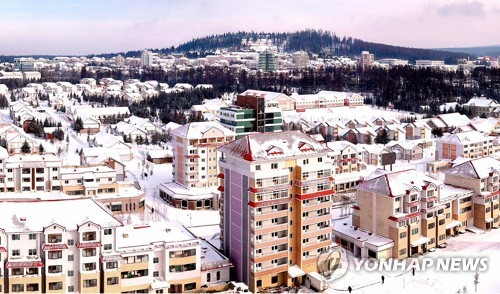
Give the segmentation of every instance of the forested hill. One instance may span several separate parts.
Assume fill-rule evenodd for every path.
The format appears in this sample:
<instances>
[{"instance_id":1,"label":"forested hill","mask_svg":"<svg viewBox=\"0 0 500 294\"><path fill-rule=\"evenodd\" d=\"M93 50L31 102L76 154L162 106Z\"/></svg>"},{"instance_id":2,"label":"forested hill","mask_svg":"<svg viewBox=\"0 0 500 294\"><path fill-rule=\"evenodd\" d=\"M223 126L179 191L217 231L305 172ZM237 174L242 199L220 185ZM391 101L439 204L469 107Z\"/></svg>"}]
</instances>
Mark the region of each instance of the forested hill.
<instances>
[{"instance_id":1,"label":"forested hill","mask_svg":"<svg viewBox=\"0 0 500 294\"><path fill-rule=\"evenodd\" d=\"M286 52L305 51L318 54L323 57L334 56L359 56L362 51L369 51L374 54L377 59L382 58L397 58L406 59L412 62L418 59L444 60L448 64L455 64L458 59L465 59L468 57L475 57L465 53L449 52L438 50L411 48L374 43L348 37L340 37L328 31L306 30L292 33L270 33L244 32L228 33L197 38L175 47L159 49L152 49L152 51L166 54L175 53L184 53L191 57L202 56L221 50L234 51L245 51L250 49L249 43L253 43L260 39L264 39L271 40L273 45L277 46L280 51ZM140 51L130 51L121 54L127 57L140 56ZM97 56L110 57L116 55L116 54L101 54ZM241 42L248 39L250 42Z\"/></svg>"}]
</instances>

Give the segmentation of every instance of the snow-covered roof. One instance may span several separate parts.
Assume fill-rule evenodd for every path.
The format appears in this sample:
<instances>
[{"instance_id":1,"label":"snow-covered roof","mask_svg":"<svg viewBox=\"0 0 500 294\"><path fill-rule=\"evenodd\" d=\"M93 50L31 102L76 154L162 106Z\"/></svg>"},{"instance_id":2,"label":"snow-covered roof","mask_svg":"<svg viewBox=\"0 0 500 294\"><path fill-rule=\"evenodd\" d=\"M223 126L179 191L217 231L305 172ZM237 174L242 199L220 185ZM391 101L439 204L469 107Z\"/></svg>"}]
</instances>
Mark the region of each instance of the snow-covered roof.
<instances>
[{"instance_id":1,"label":"snow-covered roof","mask_svg":"<svg viewBox=\"0 0 500 294\"><path fill-rule=\"evenodd\" d=\"M127 122L122 121L112 126L116 129L117 132L127 135L133 132L138 131L144 133L146 136L146 132L135 125L127 123Z\"/></svg>"},{"instance_id":2,"label":"snow-covered roof","mask_svg":"<svg viewBox=\"0 0 500 294\"><path fill-rule=\"evenodd\" d=\"M491 157L486 157L482 158L474 159L455 165L443 173L456 176L468 178L483 179L488 177L490 173L492 173L496 171L499 172L500 166L500 161L497 160Z\"/></svg>"},{"instance_id":3,"label":"snow-covered roof","mask_svg":"<svg viewBox=\"0 0 500 294\"><path fill-rule=\"evenodd\" d=\"M47 227L51 225L57 224L65 227L69 230L76 230L78 226L82 225L88 222L92 222L103 227L118 227L122 225L113 215L92 199L86 198L80 198L78 199L65 200L35 201L30 200L26 202L21 201L3 202L0 206L0 227L8 232L23 232L28 231L41 232ZM21 218L26 219L21 222ZM49 212L58 212L56 213L47 213Z\"/></svg>"},{"instance_id":4,"label":"snow-covered roof","mask_svg":"<svg viewBox=\"0 0 500 294\"><path fill-rule=\"evenodd\" d=\"M464 104L464 106L468 106L487 107L494 107L498 106L498 103L495 101L491 99L489 99L485 97L472 97L468 102Z\"/></svg>"},{"instance_id":5,"label":"snow-covered roof","mask_svg":"<svg viewBox=\"0 0 500 294\"><path fill-rule=\"evenodd\" d=\"M332 151L325 145L318 142L306 134L299 131L286 131L288 132L266 133L253 133L218 148L218 150L226 154L242 158L249 161L267 160L277 158L284 158L311 154L312 153L326 153Z\"/></svg>"},{"instance_id":6,"label":"snow-covered roof","mask_svg":"<svg viewBox=\"0 0 500 294\"><path fill-rule=\"evenodd\" d=\"M497 118L489 118L485 119L481 118L475 118L470 122L469 126L470 126L475 130L488 134L497 132L495 130L496 126L500 123L500 120Z\"/></svg>"},{"instance_id":7,"label":"snow-covered roof","mask_svg":"<svg viewBox=\"0 0 500 294\"><path fill-rule=\"evenodd\" d=\"M170 150L160 149L156 149L158 150L148 150L148 156L150 156L152 158L160 158L171 157L173 156L173 152Z\"/></svg>"},{"instance_id":8,"label":"snow-covered roof","mask_svg":"<svg viewBox=\"0 0 500 294\"><path fill-rule=\"evenodd\" d=\"M465 115L463 115L459 113L449 113L447 114L441 114L437 116L437 117L445 123L447 127L456 127L466 125L470 122L470 119Z\"/></svg>"},{"instance_id":9,"label":"snow-covered roof","mask_svg":"<svg viewBox=\"0 0 500 294\"><path fill-rule=\"evenodd\" d=\"M386 196L393 196L404 195L408 191L414 188L418 189L420 191L425 186L431 183L438 185L442 183L414 170L404 170L402 171L394 172L383 174L365 181L356 187L359 190L366 191Z\"/></svg>"},{"instance_id":10,"label":"snow-covered roof","mask_svg":"<svg viewBox=\"0 0 500 294\"><path fill-rule=\"evenodd\" d=\"M192 241L199 241L199 239L195 237L179 224L170 222L156 222L146 225L127 225L117 229L116 240L116 251L130 251L130 247L148 246L161 242L169 243L173 242ZM197 242L196 245L200 243Z\"/></svg>"},{"instance_id":11,"label":"snow-covered roof","mask_svg":"<svg viewBox=\"0 0 500 294\"><path fill-rule=\"evenodd\" d=\"M439 139L436 141L448 143L469 144L488 141L493 139L483 133L481 133L477 131L469 131L467 132L463 132L452 134L447 133L445 134Z\"/></svg>"},{"instance_id":12,"label":"snow-covered roof","mask_svg":"<svg viewBox=\"0 0 500 294\"><path fill-rule=\"evenodd\" d=\"M266 101L272 101L277 99L281 97L288 97L288 96L282 93L278 92L274 92L249 89L244 92L241 95L249 96L264 97Z\"/></svg>"},{"instance_id":13,"label":"snow-covered roof","mask_svg":"<svg viewBox=\"0 0 500 294\"><path fill-rule=\"evenodd\" d=\"M355 240L355 242L364 243L364 245L373 250L377 251L386 249L394 247L394 240L390 239L352 226L352 222L351 218L346 218L346 219L334 222L333 231L335 235L339 235L342 237L348 237Z\"/></svg>"},{"instance_id":14,"label":"snow-covered roof","mask_svg":"<svg viewBox=\"0 0 500 294\"><path fill-rule=\"evenodd\" d=\"M382 145L374 144L357 144L356 146L362 149L371 154L380 154L388 152L390 152L387 148Z\"/></svg>"},{"instance_id":15,"label":"snow-covered roof","mask_svg":"<svg viewBox=\"0 0 500 294\"><path fill-rule=\"evenodd\" d=\"M349 147L353 148L354 150L359 151L359 146L356 145L348 141L332 141L334 142L329 142L327 143L327 147L333 150L343 150Z\"/></svg>"},{"instance_id":16,"label":"snow-covered roof","mask_svg":"<svg viewBox=\"0 0 500 294\"><path fill-rule=\"evenodd\" d=\"M222 132L224 136L235 136L235 133L221 125L220 123L212 121L208 121L206 122L194 122L186 124L178 128L174 129L171 133L174 135L185 138L199 139L204 138L204 134L208 131L212 129L216 129Z\"/></svg>"}]
</instances>

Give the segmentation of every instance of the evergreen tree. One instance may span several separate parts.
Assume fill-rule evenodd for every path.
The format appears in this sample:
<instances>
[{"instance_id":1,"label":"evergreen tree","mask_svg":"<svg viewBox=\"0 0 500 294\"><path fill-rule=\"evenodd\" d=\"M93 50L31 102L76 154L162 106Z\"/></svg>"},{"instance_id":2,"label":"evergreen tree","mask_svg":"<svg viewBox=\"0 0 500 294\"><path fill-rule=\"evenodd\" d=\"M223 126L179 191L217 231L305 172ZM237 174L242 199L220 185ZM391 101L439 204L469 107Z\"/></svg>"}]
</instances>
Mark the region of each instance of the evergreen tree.
<instances>
[{"instance_id":1,"label":"evergreen tree","mask_svg":"<svg viewBox=\"0 0 500 294\"><path fill-rule=\"evenodd\" d=\"M387 130L385 128L376 136L375 141L378 144L386 144L390 141L389 138Z\"/></svg>"},{"instance_id":2,"label":"evergreen tree","mask_svg":"<svg viewBox=\"0 0 500 294\"><path fill-rule=\"evenodd\" d=\"M21 152L24 154L29 153L31 153L31 148L27 141L25 139L25 141L22 146L21 148Z\"/></svg>"},{"instance_id":3,"label":"evergreen tree","mask_svg":"<svg viewBox=\"0 0 500 294\"><path fill-rule=\"evenodd\" d=\"M73 129L77 132L79 133L83 127L83 122L81 118L79 117L78 116L73 125Z\"/></svg>"},{"instance_id":4,"label":"evergreen tree","mask_svg":"<svg viewBox=\"0 0 500 294\"><path fill-rule=\"evenodd\" d=\"M41 155L42 154L46 151L45 150L42 144L41 143L38 147L38 151Z\"/></svg>"}]
</instances>

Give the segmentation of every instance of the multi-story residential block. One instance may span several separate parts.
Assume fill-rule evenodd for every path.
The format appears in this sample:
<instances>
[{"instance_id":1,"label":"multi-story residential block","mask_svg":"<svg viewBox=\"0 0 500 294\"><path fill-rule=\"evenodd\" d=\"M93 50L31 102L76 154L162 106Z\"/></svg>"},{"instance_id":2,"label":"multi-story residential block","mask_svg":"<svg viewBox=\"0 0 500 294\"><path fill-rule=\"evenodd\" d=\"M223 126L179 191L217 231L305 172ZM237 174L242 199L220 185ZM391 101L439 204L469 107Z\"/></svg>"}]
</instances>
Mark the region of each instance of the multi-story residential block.
<instances>
[{"instance_id":1,"label":"multi-story residential block","mask_svg":"<svg viewBox=\"0 0 500 294\"><path fill-rule=\"evenodd\" d=\"M173 150L173 182L162 184L159 185L160 195L163 199L173 206L185 209L217 209L217 190L218 185L217 154L216 148L234 140L235 133L216 122L197 122L190 123L171 131Z\"/></svg>"},{"instance_id":2,"label":"multi-story residential block","mask_svg":"<svg viewBox=\"0 0 500 294\"><path fill-rule=\"evenodd\" d=\"M229 268L233 265L207 243L195 237L184 228L165 222L139 226L124 226L108 211L91 199L23 201L2 202L0 206L0 255L5 262L0 263L0 270L3 276L0 283L3 292L68 293L118 293L122 292L147 293L188 292L199 291L204 284L209 289L218 289L229 280ZM39 211L52 211L58 213L48 214Z\"/></svg>"},{"instance_id":3,"label":"multi-story residential block","mask_svg":"<svg viewBox=\"0 0 500 294\"><path fill-rule=\"evenodd\" d=\"M358 65L363 69L368 68L372 66L374 62L374 54L370 54L369 51L362 51L362 52L361 56L358 61Z\"/></svg>"},{"instance_id":4,"label":"multi-story residential block","mask_svg":"<svg viewBox=\"0 0 500 294\"><path fill-rule=\"evenodd\" d=\"M237 96L236 104L233 106L221 108L219 114L221 124L225 127L236 133L238 139L239 138L253 132L278 132L282 131L282 123L283 125L281 109L278 107L279 102L274 100L274 97L264 93L246 91L244 94Z\"/></svg>"},{"instance_id":5,"label":"multi-story residential block","mask_svg":"<svg viewBox=\"0 0 500 294\"><path fill-rule=\"evenodd\" d=\"M334 179L335 186L334 190L338 193L341 192L351 192L357 184L359 184L362 180L362 176L366 174L362 172L366 171L366 163L362 160L363 156L363 149L347 141L335 141L327 143L327 147L333 150L328 155L333 163L332 170L332 175Z\"/></svg>"},{"instance_id":6,"label":"multi-story residential block","mask_svg":"<svg viewBox=\"0 0 500 294\"><path fill-rule=\"evenodd\" d=\"M303 133L296 131L276 133L257 133L246 136L219 148L222 154L220 161L221 184L220 211L222 219L221 226L221 240L223 252L230 257L235 266L234 278L249 285L251 291L257 292L273 286L299 284L301 277L291 278L288 273L289 268L298 268L299 276L309 272L318 271L318 262L322 267L324 260L319 258L333 246L331 239L330 217L331 198L333 194L331 173L332 163L328 158L329 149Z\"/></svg>"},{"instance_id":7,"label":"multi-story residential block","mask_svg":"<svg viewBox=\"0 0 500 294\"><path fill-rule=\"evenodd\" d=\"M468 209L462 209L462 206L470 205L473 191L446 185L414 170L406 170L397 172L391 172L379 171L367 180L357 186L357 205L353 205L352 227L349 221L336 223L333 232L336 236L336 241L359 257L389 258L390 257L400 259L426 252L430 249L444 243L448 235L456 235L464 225L459 221L463 218L469 218ZM371 237L366 244L356 240L360 229ZM374 242L378 237L380 242Z\"/></svg>"},{"instance_id":8,"label":"multi-story residential block","mask_svg":"<svg viewBox=\"0 0 500 294\"><path fill-rule=\"evenodd\" d=\"M467 189L471 189L475 192L471 200L454 208L453 214L459 214L463 211L468 211L468 217L463 217L459 219L463 226L471 225L484 230L489 230L493 228L498 228L500 224L500 211L499 207L500 203L499 198L500 193L499 189L500 183L499 179L500 175L500 162L492 157L485 157L470 160L456 165L445 171L445 183L451 185Z\"/></svg>"},{"instance_id":9,"label":"multi-story residential block","mask_svg":"<svg viewBox=\"0 0 500 294\"><path fill-rule=\"evenodd\" d=\"M467 103L463 104L463 107L471 111L472 115L476 116L487 117L492 117L495 110L496 109L500 106L497 102L491 99L489 99L483 96L479 97L474 97L470 99Z\"/></svg>"},{"instance_id":10,"label":"multi-story residential block","mask_svg":"<svg viewBox=\"0 0 500 294\"><path fill-rule=\"evenodd\" d=\"M13 155L9 156L4 148L0 148L0 173L4 176L0 176L0 192L16 192L37 191L41 192L48 191L60 190L62 186L57 182L60 174L61 162L59 158L52 154L45 154L43 155L35 154Z\"/></svg>"},{"instance_id":11,"label":"multi-story residential block","mask_svg":"<svg viewBox=\"0 0 500 294\"><path fill-rule=\"evenodd\" d=\"M277 63L275 54L269 51L259 53L259 69L260 69L267 72L271 71L275 71L277 68Z\"/></svg>"},{"instance_id":12,"label":"multi-story residential block","mask_svg":"<svg viewBox=\"0 0 500 294\"><path fill-rule=\"evenodd\" d=\"M432 135L432 133L431 135L432 129L426 122L422 121L416 121L412 123L402 124L402 126L406 132L406 139L409 140L423 139L430 140Z\"/></svg>"},{"instance_id":13,"label":"multi-story residential block","mask_svg":"<svg viewBox=\"0 0 500 294\"><path fill-rule=\"evenodd\" d=\"M446 134L436 140L436 159L448 159L455 160L457 157L474 158L486 157L498 152L498 146L494 144L493 140L494 138L482 133L475 131L471 131L467 132L463 132L454 134Z\"/></svg>"}]
</instances>

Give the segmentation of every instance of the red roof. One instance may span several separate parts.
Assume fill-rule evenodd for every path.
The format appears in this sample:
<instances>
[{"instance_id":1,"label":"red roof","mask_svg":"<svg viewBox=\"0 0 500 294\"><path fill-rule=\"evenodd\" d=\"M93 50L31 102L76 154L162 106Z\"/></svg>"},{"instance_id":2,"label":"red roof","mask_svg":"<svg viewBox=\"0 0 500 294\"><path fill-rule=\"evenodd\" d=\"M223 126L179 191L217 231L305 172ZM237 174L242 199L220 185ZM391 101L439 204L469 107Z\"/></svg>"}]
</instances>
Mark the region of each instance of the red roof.
<instances>
[{"instance_id":1,"label":"red roof","mask_svg":"<svg viewBox=\"0 0 500 294\"><path fill-rule=\"evenodd\" d=\"M68 249L68 246L65 244L50 244L44 243L42 247L42 250L46 251L47 250L59 250Z\"/></svg>"},{"instance_id":2,"label":"red roof","mask_svg":"<svg viewBox=\"0 0 500 294\"><path fill-rule=\"evenodd\" d=\"M223 186L219 186L217 190L221 192L224 192L224 187Z\"/></svg>"},{"instance_id":3,"label":"red roof","mask_svg":"<svg viewBox=\"0 0 500 294\"><path fill-rule=\"evenodd\" d=\"M420 212L416 212L414 213L405 215L398 217L391 216L387 219L389 219L393 221L402 221L410 219L414 217L416 217L420 215Z\"/></svg>"},{"instance_id":4,"label":"red roof","mask_svg":"<svg viewBox=\"0 0 500 294\"><path fill-rule=\"evenodd\" d=\"M223 173L219 173L217 177L223 179L224 179L224 174Z\"/></svg>"},{"instance_id":5,"label":"red roof","mask_svg":"<svg viewBox=\"0 0 500 294\"><path fill-rule=\"evenodd\" d=\"M100 247L102 246L101 242L87 242L83 243L77 242L76 245L79 248L95 248Z\"/></svg>"},{"instance_id":6,"label":"red roof","mask_svg":"<svg viewBox=\"0 0 500 294\"><path fill-rule=\"evenodd\" d=\"M40 260L38 261L31 261L13 262L7 262L6 264L6 268L24 268L39 267L43 267L44 265L44 263Z\"/></svg>"},{"instance_id":7,"label":"red roof","mask_svg":"<svg viewBox=\"0 0 500 294\"><path fill-rule=\"evenodd\" d=\"M0 246L0 253L6 253L7 251L5 247Z\"/></svg>"}]
</instances>

